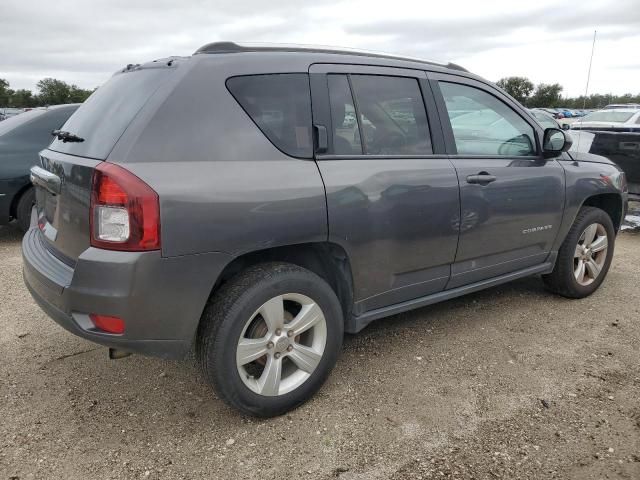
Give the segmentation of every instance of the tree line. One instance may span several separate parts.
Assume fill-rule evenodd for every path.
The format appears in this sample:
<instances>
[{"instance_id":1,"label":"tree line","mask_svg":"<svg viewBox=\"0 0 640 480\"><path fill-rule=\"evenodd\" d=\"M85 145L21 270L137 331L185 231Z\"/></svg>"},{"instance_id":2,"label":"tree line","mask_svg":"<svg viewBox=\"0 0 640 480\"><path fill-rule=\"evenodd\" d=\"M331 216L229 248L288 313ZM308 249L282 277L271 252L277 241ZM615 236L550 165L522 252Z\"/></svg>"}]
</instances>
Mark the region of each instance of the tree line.
<instances>
[{"instance_id":1,"label":"tree line","mask_svg":"<svg viewBox=\"0 0 640 480\"><path fill-rule=\"evenodd\" d=\"M0 78L0 107L29 108L52 105L84 102L94 90L83 89L76 86L54 78L45 78L39 81L36 85L37 90L35 93L27 89L22 89L12 90L7 80Z\"/></svg>"},{"instance_id":2,"label":"tree line","mask_svg":"<svg viewBox=\"0 0 640 480\"><path fill-rule=\"evenodd\" d=\"M547 84L541 83L535 86L527 77L512 76L500 79L497 84L522 104L528 107L538 107L547 108L562 107L579 109L584 108L594 109L601 108L610 103L640 103L640 94L610 95L592 94L587 97L562 97L563 88L559 83ZM41 106L71 103L82 103L94 90L83 89L76 86L54 78L45 78L39 81L36 86L36 93L26 89L13 90L5 79L0 78L0 107L30 108Z\"/></svg>"},{"instance_id":3,"label":"tree line","mask_svg":"<svg viewBox=\"0 0 640 480\"><path fill-rule=\"evenodd\" d=\"M612 103L640 103L640 94L633 95L629 93L621 95L592 94L586 97L583 95L576 97L563 97L561 93L563 88L559 83L549 84L541 83L535 86L527 77L512 76L503 78L496 82L498 86L503 89L521 103L530 108L534 107L549 108L563 107L575 109L598 109Z\"/></svg>"}]
</instances>

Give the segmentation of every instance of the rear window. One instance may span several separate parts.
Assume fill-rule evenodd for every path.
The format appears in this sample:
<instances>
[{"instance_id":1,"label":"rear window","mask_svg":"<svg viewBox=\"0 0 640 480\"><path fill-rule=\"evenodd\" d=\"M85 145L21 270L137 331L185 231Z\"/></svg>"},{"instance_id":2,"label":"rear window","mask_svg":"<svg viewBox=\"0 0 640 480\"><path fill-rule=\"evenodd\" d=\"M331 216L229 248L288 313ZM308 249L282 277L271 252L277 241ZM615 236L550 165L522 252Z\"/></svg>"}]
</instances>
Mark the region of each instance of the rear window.
<instances>
[{"instance_id":1,"label":"rear window","mask_svg":"<svg viewBox=\"0 0 640 480\"><path fill-rule=\"evenodd\" d=\"M153 94L168 78L173 69L168 67L150 67L114 75L109 81L90 96L67 122L62 126L62 130L75 134L84 139L84 142L66 142L55 139L49 148L55 151L102 160L106 158L120 137L133 119L143 106Z\"/></svg>"},{"instance_id":2,"label":"rear window","mask_svg":"<svg viewBox=\"0 0 640 480\"><path fill-rule=\"evenodd\" d=\"M311 103L308 74L269 74L233 77L227 80L227 87L234 97L266 137L280 150L290 156L302 158L312 158L311 111Z\"/></svg>"}]
</instances>

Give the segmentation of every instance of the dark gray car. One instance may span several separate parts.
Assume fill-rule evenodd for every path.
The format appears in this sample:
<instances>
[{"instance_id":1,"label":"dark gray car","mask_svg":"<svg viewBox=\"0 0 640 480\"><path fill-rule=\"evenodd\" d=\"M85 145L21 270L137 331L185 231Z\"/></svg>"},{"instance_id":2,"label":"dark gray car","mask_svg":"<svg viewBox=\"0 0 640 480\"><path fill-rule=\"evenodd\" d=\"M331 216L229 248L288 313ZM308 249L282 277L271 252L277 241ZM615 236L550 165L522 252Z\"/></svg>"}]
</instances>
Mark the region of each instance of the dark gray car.
<instances>
[{"instance_id":1,"label":"dark gray car","mask_svg":"<svg viewBox=\"0 0 640 480\"><path fill-rule=\"evenodd\" d=\"M625 175L605 157L567 154L571 140L561 129L544 129L522 106L488 82L459 67L373 54L298 47L251 46L226 43L207 44L189 58L170 58L125 68L92 95L63 127L31 173L37 188L38 224L23 238L24 278L34 298L51 317L72 333L112 348L114 356L126 351L179 359L194 349L205 375L224 401L244 412L261 416L278 415L302 403L320 388L338 358L344 332L355 333L374 320L538 273L552 291L571 298L583 298L598 289L609 268L627 197Z\"/></svg>"},{"instance_id":2,"label":"dark gray car","mask_svg":"<svg viewBox=\"0 0 640 480\"><path fill-rule=\"evenodd\" d=\"M38 163L38 153L52 142L51 131L61 127L78 108L80 104L66 104L33 109L11 117L0 123L0 225L6 224L12 220L16 220L19 227L24 231L28 229L35 196L30 179L30 168Z\"/></svg>"}]
</instances>

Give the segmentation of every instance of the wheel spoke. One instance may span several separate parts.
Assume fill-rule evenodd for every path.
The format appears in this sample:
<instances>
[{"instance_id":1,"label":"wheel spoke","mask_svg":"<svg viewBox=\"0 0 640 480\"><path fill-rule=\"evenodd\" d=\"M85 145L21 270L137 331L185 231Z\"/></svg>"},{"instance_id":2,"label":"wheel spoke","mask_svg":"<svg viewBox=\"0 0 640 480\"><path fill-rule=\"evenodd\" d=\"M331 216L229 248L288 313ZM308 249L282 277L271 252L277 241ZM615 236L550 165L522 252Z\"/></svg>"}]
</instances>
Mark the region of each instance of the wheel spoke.
<instances>
[{"instance_id":1,"label":"wheel spoke","mask_svg":"<svg viewBox=\"0 0 640 480\"><path fill-rule=\"evenodd\" d=\"M276 396L279 392L282 370L282 359L277 359L273 356L269 356L262 374L258 382L258 389L260 394L267 396Z\"/></svg>"},{"instance_id":2,"label":"wheel spoke","mask_svg":"<svg viewBox=\"0 0 640 480\"><path fill-rule=\"evenodd\" d=\"M299 344L295 344L293 349L288 356L300 369L308 373L312 373L320 362L322 355L318 353L309 347Z\"/></svg>"},{"instance_id":3,"label":"wheel spoke","mask_svg":"<svg viewBox=\"0 0 640 480\"><path fill-rule=\"evenodd\" d=\"M597 238L591 243L590 247L589 247L591 251L595 253L603 250L607 248L608 244L607 236L605 235L604 235Z\"/></svg>"},{"instance_id":4,"label":"wheel spoke","mask_svg":"<svg viewBox=\"0 0 640 480\"><path fill-rule=\"evenodd\" d=\"M583 247L579 242L576 246L574 254L574 258L580 258L583 252Z\"/></svg>"},{"instance_id":5,"label":"wheel spoke","mask_svg":"<svg viewBox=\"0 0 640 480\"><path fill-rule=\"evenodd\" d=\"M579 259L578 264L578 265L575 271L575 276L577 280L580 284L584 282L585 270L585 265L584 261L580 260Z\"/></svg>"},{"instance_id":6,"label":"wheel spoke","mask_svg":"<svg viewBox=\"0 0 640 480\"><path fill-rule=\"evenodd\" d=\"M596 279L599 274L601 270L601 267L592 259L591 259L586 262L586 268L588 272L593 279Z\"/></svg>"},{"instance_id":7,"label":"wheel spoke","mask_svg":"<svg viewBox=\"0 0 640 480\"><path fill-rule=\"evenodd\" d=\"M268 340L266 337L257 339L243 338L240 341L237 348L237 352L236 356L238 365L245 365L261 357L267 353L267 346Z\"/></svg>"},{"instance_id":8,"label":"wheel spoke","mask_svg":"<svg viewBox=\"0 0 640 480\"><path fill-rule=\"evenodd\" d=\"M277 296L268 301L260 308L259 312L267 325L269 332L272 333L277 329L283 327L284 321L284 308L283 299L281 296Z\"/></svg>"},{"instance_id":9,"label":"wheel spoke","mask_svg":"<svg viewBox=\"0 0 640 480\"><path fill-rule=\"evenodd\" d=\"M309 305L303 305L302 308L298 314L287 326L293 331L295 336L299 335L316 325L323 317L322 310L314 303Z\"/></svg>"},{"instance_id":10,"label":"wheel spoke","mask_svg":"<svg viewBox=\"0 0 640 480\"><path fill-rule=\"evenodd\" d=\"M597 232L597 224L593 224L586 228L586 229L584 233L584 244L588 249L595 237Z\"/></svg>"}]
</instances>

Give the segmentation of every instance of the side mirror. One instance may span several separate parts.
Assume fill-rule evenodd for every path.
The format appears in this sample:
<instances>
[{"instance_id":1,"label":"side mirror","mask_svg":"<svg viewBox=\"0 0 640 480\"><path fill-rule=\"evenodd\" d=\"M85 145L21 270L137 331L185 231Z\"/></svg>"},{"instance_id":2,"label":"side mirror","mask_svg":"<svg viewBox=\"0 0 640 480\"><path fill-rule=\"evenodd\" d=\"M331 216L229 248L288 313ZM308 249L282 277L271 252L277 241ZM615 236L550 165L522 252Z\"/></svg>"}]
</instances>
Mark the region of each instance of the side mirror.
<instances>
[{"instance_id":1,"label":"side mirror","mask_svg":"<svg viewBox=\"0 0 640 480\"><path fill-rule=\"evenodd\" d=\"M565 123L561 125L562 130L570 130L571 126L569 125L571 124Z\"/></svg>"},{"instance_id":2,"label":"side mirror","mask_svg":"<svg viewBox=\"0 0 640 480\"><path fill-rule=\"evenodd\" d=\"M543 152L545 157L548 158L556 156L562 152L568 151L571 147L573 142L571 137L562 130L555 128L548 128L544 130L543 145Z\"/></svg>"}]
</instances>

